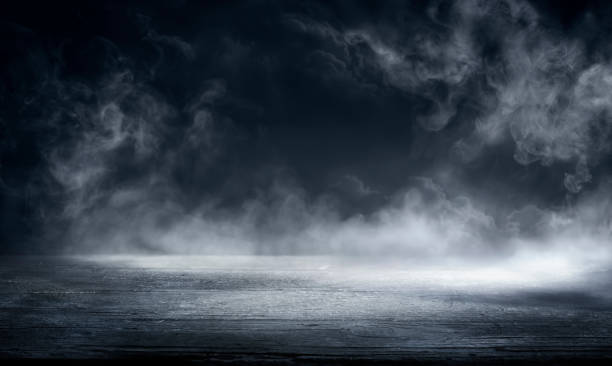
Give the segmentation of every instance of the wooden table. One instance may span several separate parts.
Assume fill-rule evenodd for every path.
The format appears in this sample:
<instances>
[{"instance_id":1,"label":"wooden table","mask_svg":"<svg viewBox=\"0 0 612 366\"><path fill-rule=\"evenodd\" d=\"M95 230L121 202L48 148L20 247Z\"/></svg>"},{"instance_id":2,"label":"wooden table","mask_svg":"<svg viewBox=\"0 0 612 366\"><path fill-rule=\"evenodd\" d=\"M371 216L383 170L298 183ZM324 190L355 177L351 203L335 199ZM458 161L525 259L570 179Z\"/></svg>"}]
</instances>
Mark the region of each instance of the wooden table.
<instances>
[{"instance_id":1,"label":"wooden table","mask_svg":"<svg viewBox=\"0 0 612 366\"><path fill-rule=\"evenodd\" d=\"M364 360L392 362L502 362L580 363L586 359L612 365L612 271L601 270L571 278L538 282L538 278L495 279L492 272L482 271L467 275L469 267L453 270L412 266L347 265L346 261L323 257L103 257L0 257L0 358L71 358L82 359L148 357L175 357L185 360L203 359L212 363L238 362L353 364Z\"/></svg>"}]
</instances>

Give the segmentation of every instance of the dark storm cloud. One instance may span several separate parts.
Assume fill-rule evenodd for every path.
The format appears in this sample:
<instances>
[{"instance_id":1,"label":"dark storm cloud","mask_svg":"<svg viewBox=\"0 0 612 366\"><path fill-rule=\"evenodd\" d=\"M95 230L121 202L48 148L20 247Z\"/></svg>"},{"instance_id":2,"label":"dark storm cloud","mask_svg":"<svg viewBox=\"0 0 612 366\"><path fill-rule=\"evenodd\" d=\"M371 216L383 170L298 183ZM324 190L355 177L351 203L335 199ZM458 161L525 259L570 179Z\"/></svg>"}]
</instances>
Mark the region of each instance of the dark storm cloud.
<instances>
[{"instance_id":1,"label":"dark storm cloud","mask_svg":"<svg viewBox=\"0 0 612 366\"><path fill-rule=\"evenodd\" d=\"M612 73L604 9L595 3L561 12L543 2L473 0L417 2L193 2L161 3L145 2L45 5L35 15L27 7L5 11L3 28L1 181L3 250L17 252L66 250L92 252L133 251L183 253L398 253L430 256L504 254L516 247L563 245L571 241L589 246L607 240L610 229L607 214Z\"/></svg>"}]
</instances>

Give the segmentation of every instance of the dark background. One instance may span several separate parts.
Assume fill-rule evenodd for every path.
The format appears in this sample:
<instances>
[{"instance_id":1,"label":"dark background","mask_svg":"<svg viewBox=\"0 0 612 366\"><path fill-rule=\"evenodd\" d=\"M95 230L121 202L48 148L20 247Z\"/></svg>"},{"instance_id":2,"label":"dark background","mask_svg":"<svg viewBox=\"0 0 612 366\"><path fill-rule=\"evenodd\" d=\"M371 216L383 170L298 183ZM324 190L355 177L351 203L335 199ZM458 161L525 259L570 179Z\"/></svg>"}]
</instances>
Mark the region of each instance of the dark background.
<instances>
[{"instance_id":1,"label":"dark background","mask_svg":"<svg viewBox=\"0 0 612 366\"><path fill-rule=\"evenodd\" d=\"M493 146L485 146L475 159L461 162L453 148L456 141L470 137L476 118L486 113L482 96L491 95L486 72L475 71L463 83L452 101L457 112L441 130L426 129L418 120L431 115L437 101L451 96L454 86L438 80L413 88L401 88L389 81L367 42L344 44L334 41L334 35L354 29L375 29L392 40L420 32L443 39L454 31L434 22L427 11L435 8L440 19L452 20L452 2L400 1L96 1L18 1L0 7L0 253L52 252L60 248L71 222L107 204L109 192L126 187L143 187L154 176L162 176L162 182L148 190L153 200L170 201L186 211L197 211L203 201L214 201L214 210L229 212L240 209L246 200L263 196L280 181L300 191L307 203L323 197L335 206L341 218L376 212L421 175L441 180L450 196L461 194L482 199L489 206L507 212L529 204L547 208L562 207L581 195L564 187L564 174L574 171L575 160L520 165L515 159L515 144L511 137ZM87 134L97 128L86 116L113 100L131 120L149 124L156 137L152 150L142 157L129 139L103 154L104 175L95 181L95 188L69 188L50 172L54 161L70 160ZM587 63L608 59L612 8L605 1L530 1L539 16L539 28L557 37L582 42ZM470 32L481 64L502 64L499 39L506 37L503 28L492 28L484 21ZM214 125L204 140L189 145L196 111L203 108L214 117ZM589 164L592 181L583 188L590 191L610 171L610 156L602 153ZM97 198L75 214L65 214L78 189L84 195ZM295 25L295 19L331 32L322 36ZM118 75L126 79L116 87L107 87ZM610 143L605 134L602 144Z\"/></svg>"}]
</instances>

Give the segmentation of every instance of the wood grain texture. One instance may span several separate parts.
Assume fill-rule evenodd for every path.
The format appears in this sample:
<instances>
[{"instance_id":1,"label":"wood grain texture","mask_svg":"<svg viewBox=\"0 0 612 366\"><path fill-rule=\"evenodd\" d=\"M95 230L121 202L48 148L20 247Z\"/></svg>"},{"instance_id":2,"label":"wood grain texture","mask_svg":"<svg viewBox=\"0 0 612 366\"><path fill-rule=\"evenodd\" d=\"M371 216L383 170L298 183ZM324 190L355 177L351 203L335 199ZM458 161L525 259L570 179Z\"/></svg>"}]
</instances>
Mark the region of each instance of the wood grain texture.
<instances>
[{"instance_id":1,"label":"wood grain texture","mask_svg":"<svg viewBox=\"0 0 612 366\"><path fill-rule=\"evenodd\" d=\"M386 272L384 277L361 276L359 271L341 271L327 265L287 258L262 258L258 261L219 263L214 258L199 265L181 266L180 260L167 267L117 260L109 262L68 257L7 257L0 260L0 356L6 358L97 358L162 356L223 362L314 362L329 363L361 360L439 362L521 362L525 360L547 362L612 361L612 299L610 295L610 272L595 273L588 282L542 286L487 287L434 285L422 278L410 277L406 271Z\"/></svg>"}]
</instances>

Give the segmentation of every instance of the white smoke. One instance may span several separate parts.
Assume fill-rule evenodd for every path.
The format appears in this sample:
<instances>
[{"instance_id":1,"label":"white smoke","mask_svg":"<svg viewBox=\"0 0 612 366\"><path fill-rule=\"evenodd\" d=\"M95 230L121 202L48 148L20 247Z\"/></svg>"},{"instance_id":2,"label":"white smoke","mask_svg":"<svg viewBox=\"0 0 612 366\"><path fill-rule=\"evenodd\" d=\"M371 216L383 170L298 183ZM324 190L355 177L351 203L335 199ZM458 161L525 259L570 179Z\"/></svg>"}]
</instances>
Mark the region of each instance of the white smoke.
<instances>
[{"instance_id":1,"label":"white smoke","mask_svg":"<svg viewBox=\"0 0 612 366\"><path fill-rule=\"evenodd\" d=\"M581 194L573 205L555 208L544 208L531 205L507 212L482 198L448 194L443 187L427 177L417 178L386 204L371 214L342 217L333 201L324 196L312 197L286 175L279 174L274 184L243 202L239 208L225 209L204 193L188 202L171 180L174 170L188 170L191 175L208 174L207 168L224 154L229 121L213 107L232 90L221 80L207 80L201 93L183 108L173 108L152 90L125 71L116 73L100 86L88 89L97 102L91 104L72 102L70 112L80 124L76 139L68 146L57 147L49 156L52 175L65 188L67 200L64 215L69 219L69 252L117 252L222 254L333 254L424 258L483 258L507 255L525 248L583 248L585 253L607 253L607 243L611 235L609 188L605 183L588 194ZM472 93L473 79L484 79L492 95L477 89L471 97L481 100L482 107L470 135L460 137L452 148L463 162L471 161L509 139L514 142L516 164L539 163L546 166L560 162L575 164L575 170L566 174L563 182L569 192L578 194L593 178L590 169L607 150L610 125L612 70L606 61L593 63L588 60L579 41L557 37L539 26L537 12L521 1L456 2L449 21L442 21L432 6L429 16L448 31L439 34L424 28L412 34L391 36L373 26L346 30L303 17L291 16L285 20L293 27L331 43L318 52L334 61L338 71L350 75L356 83L372 83L364 76L372 65L384 75L379 88L391 88L426 97L435 107L416 119L427 131L443 130L458 112L458 100ZM480 23L507 30L499 40L501 61L489 65L483 62L472 34ZM360 196L378 194L377 188L353 175L346 175L343 183ZM135 172L137 179L115 182L117 166L154 167ZM171 131L181 143L168 145L164 138L179 112L186 116L180 127ZM446 92L436 92L439 83ZM156 42L168 41L157 36Z\"/></svg>"},{"instance_id":2,"label":"white smoke","mask_svg":"<svg viewBox=\"0 0 612 366\"><path fill-rule=\"evenodd\" d=\"M416 119L426 130L437 131L444 129L457 114L461 98L469 96L481 103L481 115L474 120L473 135L458 138L453 148L462 161L472 161L482 154L485 147L499 144L510 138L516 146L515 161L525 166L537 162L547 167L557 162L575 164L575 171L567 172L564 183L569 192L578 193L592 180L590 169L609 148L612 75L612 65L605 60L593 61L586 56L585 47L579 39L559 35L542 25L536 10L527 2L518 0L474 1L453 2L449 15L443 20L439 13L439 4L434 2L429 8L428 14L434 24L443 30L434 30L432 26L418 23L403 34L369 24L357 29L344 29L303 17L291 16L290 23L302 31L327 41L330 46L323 52L339 66L338 72L354 74L357 82L370 82L362 75L371 71L365 65L374 65L383 73L386 86L424 97L430 105ZM489 32L500 52L498 59L484 62L479 50L479 40L475 39L478 27L485 27L479 32ZM484 78L487 89L479 89L473 81ZM371 54L363 53L363 45L367 46Z\"/></svg>"},{"instance_id":3,"label":"white smoke","mask_svg":"<svg viewBox=\"0 0 612 366\"><path fill-rule=\"evenodd\" d=\"M89 208L95 205L101 193L99 189L102 181L111 174L113 168L109 161L115 158L117 154L132 154L135 160L145 159L157 149L157 137L163 127L161 123L167 114L168 107L156 100L149 94L143 92L138 85L134 83L130 72L122 72L115 75L97 92L98 100L94 107L77 103L73 104L71 114L80 122L76 128L82 133L72 146L61 146L50 152L50 167L53 177L65 187L70 196L66 209L66 214L71 217L77 217ZM129 100L135 114L126 114L119 105Z\"/></svg>"}]
</instances>

